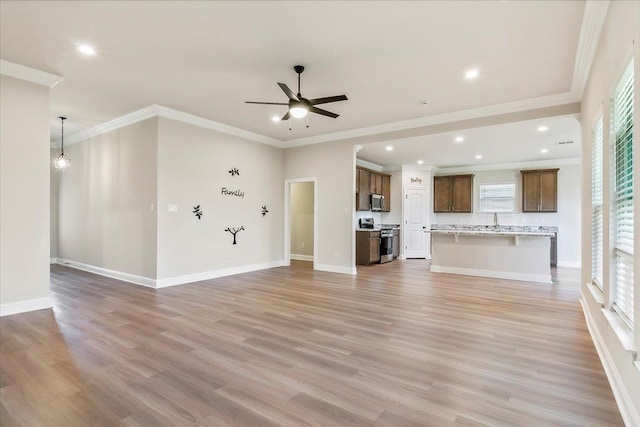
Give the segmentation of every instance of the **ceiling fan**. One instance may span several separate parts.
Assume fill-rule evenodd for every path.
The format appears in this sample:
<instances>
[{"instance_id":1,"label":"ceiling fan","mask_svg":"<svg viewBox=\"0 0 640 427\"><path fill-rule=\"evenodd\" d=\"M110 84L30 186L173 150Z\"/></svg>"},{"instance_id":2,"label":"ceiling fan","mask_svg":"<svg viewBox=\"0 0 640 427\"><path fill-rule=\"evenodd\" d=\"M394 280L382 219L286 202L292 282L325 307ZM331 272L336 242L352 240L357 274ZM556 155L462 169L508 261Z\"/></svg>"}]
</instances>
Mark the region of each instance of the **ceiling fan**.
<instances>
[{"instance_id":1,"label":"ceiling fan","mask_svg":"<svg viewBox=\"0 0 640 427\"><path fill-rule=\"evenodd\" d=\"M289 108L287 112L280 120L283 121L288 120L292 117L297 118L303 118L310 112L333 118L337 118L339 115L329 111L316 107L316 105L348 100L345 95L341 95L326 97L311 99L307 99L302 96L300 90L300 75L304 70L304 66L297 65L293 67L298 76L298 89L297 96L285 83L278 83L279 86L289 99L288 103L270 102L244 101L246 103L253 104L276 105L288 105Z\"/></svg>"}]
</instances>

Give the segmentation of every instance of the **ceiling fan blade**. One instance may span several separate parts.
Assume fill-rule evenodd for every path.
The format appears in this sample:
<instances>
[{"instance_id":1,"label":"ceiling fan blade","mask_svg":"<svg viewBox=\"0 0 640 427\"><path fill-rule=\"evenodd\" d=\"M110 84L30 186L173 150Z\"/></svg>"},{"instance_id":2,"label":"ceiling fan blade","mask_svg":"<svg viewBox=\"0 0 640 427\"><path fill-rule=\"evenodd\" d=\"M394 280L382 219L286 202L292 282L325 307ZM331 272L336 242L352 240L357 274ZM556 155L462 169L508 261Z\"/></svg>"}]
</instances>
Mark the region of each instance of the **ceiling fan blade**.
<instances>
[{"instance_id":1,"label":"ceiling fan blade","mask_svg":"<svg viewBox=\"0 0 640 427\"><path fill-rule=\"evenodd\" d=\"M261 102L249 101L245 101L245 103L253 104L272 105L290 105L287 103L267 102Z\"/></svg>"},{"instance_id":2,"label":"ceiling fan blade","mask_svg":"<svg viewBox=\"0 0 640 427\"><path fill-rule=\"evenodd\" d=\"M340 115L328 111L326 110L315 107L310 107L312 108L308 111L315 113L333 118L336 118Z\"/></svg>"},{"instance_id":3,"label":"ceiling fan blade","mask_svg":"<svg viewBox=\"0 0 640 427\"><path fill-rule=\"evenodd\" d=\"M289 120L290 116L290 112L288 110L285 115L281 118L281 121L284 121Z\"/></svg>"},{"instance_id":4,"label":"ceiling fan blade","mask_svg":"<svg viewBox=\"0 0 640 427\"><path fill-rule=\"evenodd\" d=\"M299 100L295 94L290 90L286 84L282 83L278 83L279 86L282 90L287 96L290 100L299 101Z\"/></svg>"},{"instance_id":5,"label":"ceiling fan blade","mask_svg":"<svg viewBox=\"0 0 640 427\"><path fill-rule=\"evenodd\" d=\"M345 101L349 99L344 95L337 95L339 96L321 97L323 98L310 99L309 102L313 105L323 104L328 103L340 101Z\"/></svg>"}]
</instances>

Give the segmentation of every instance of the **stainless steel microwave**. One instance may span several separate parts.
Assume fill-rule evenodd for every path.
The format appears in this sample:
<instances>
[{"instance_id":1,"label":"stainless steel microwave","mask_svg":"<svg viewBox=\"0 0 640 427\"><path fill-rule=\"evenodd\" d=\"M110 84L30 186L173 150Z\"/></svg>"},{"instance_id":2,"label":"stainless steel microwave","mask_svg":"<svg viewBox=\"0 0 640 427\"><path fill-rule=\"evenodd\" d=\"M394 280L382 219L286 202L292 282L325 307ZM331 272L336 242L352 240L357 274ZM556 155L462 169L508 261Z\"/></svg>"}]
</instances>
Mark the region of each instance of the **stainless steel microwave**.
<instances>
[{"instance_id":1,"label":"stainless steel microwave","mask_svg":"<svg viewBox=\"0 0 640 427\"><path fill-rule=\"evenodd\" d=\"M371 211L382 211L384 207L384 196L377 194L372 194L371 197Z\"/></svg>"}]
</instances>

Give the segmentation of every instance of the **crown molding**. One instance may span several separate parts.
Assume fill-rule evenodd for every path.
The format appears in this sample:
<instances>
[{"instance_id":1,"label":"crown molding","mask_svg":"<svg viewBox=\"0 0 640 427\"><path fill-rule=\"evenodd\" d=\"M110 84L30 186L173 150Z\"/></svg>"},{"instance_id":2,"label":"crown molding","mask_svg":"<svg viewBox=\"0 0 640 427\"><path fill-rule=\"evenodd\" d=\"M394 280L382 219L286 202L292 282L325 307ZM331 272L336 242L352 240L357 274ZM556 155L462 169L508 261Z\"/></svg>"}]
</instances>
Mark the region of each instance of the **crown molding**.
<instances>
[{"instance_id":1,"label":"crown molding","mask_svg":"<svg viewBox=\"0 0 640 427\"><path fill-rule=\"evenodd\" d=\"M499 163L479 165L472 165L453 167L437 168L433 169L435 173L458 173L480 171L509 170L516 170L530 168L542 169L552 167L568 165L581 165L581 157L572 157L570 158L555 159L534 161L510 163Z\"/></svg>"},{"instance_id":2,"label":"crown molding","mask_svg":"<svg viewBox=\"0 0 640 427\"><path fill-rule=\"evenodd\" d=\"M57 84L63 80L63 77L25 66L4 60L0 60L0 74L5 75L38 84L52 88Z\"/></svg>"},{"instance_id":3,"label":"crown molding","mask_svg":"<svg viewBox=\"0 0 640 427\"><path fill-rule=\"evenodd\" d=\"M359 166L376 171L380 172L383 170L383 166L378 164L361 159L356 158L356 165Z\"/></svg>"},{"instance_id":4,"label":"crown molding","mask_svg":"<svg viewBox=\"0 0 640 427\"><path fill-rule=\"evenodd\" d=\"M578 97L581 97L588 78L591 67L597 48L606 17L610 1L608 0L587 0L585 7L576 54L571 92Z\"/></svg>"},{"instance_id":5,"label":"crown molding","mask_svg":"<svg viewBox=\"0 0 640 427\"><path fill-rule=\"evenodd\" d=\"M410 120L396 122L350 130L309 137L294 139L286 141L286 147L291 148L301 146L367 136L378 134L411 129L491 116L544 108L579 102L580 98L570 92L558 94L506 103L429 116Z\"/></svg>"},{"instance_id":6,"label":"crown molding","mask_svg":"<svg viewBox=\"0 0 640 427\"><path fill-rule=\"evenodd\" d=\"M159 105L152 105L133 112L83 131L72 134L66 139L69 145L145 120L150 118L157 117L167 118L227 134L262 143L278 147L283 149L283 143L279 140L268 137L220 123L215 121Z\"/></svg>"}]
</instances>

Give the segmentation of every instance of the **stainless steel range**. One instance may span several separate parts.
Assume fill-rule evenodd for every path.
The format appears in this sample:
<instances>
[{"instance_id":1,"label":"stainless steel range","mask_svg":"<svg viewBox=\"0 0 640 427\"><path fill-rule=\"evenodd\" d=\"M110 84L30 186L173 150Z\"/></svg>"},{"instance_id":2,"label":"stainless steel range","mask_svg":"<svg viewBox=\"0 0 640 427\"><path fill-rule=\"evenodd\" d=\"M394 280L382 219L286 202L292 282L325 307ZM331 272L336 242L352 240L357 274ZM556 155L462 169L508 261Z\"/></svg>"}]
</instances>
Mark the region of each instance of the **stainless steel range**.
<instances>
[{"instance_id":1,"label":"stainless steel range","mask_svg":"<svg viewBox=\"0 0 640 427\"><path fill-rule=\"evenodd\" d=\"M381 242L380 247L380 263L384 263L389 262L393 260L393 229L382 229L380 233Z\"/></svg>"}]
</instances>

